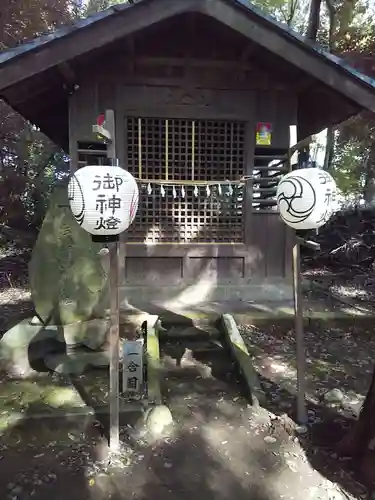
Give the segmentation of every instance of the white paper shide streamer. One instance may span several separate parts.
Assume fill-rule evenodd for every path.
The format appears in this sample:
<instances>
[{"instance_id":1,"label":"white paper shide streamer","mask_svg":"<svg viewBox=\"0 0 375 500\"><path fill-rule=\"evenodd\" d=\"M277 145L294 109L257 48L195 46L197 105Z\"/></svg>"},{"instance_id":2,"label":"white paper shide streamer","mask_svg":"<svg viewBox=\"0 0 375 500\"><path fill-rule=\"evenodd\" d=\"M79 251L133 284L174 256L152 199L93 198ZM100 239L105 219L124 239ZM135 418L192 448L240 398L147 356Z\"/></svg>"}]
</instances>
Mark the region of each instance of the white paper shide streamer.
<instances>
[{"instance_id":1,"label":"white paper shide streamer","mask_svg":"<svg viewBox=\"0 0 375 500\"><path fill-rule=\"evenodd\" d=\"M297 230L301 230L316 229L324 225L330 218L334 212L336 206L337 188L335 181L329 173L317 168L307 168L296 170L285 175L281 180L277 188L277 202L280 216L287 225Z\"/></svg>"},{"instance_id":2,"label":"white paper shide streamer","mask_svg":"<svg viewBox=\"0 0 375 500\"><path fill-rule=\"evenodd\" d=\"M117 235L128 229L132 223L138 210L139 192L136 180L129 172L117 166L87 166L79 169L71 178L68 187L68 195L70 207L74 217L80 226L89 233L95 235Z\"/></svg>"},{"instance_id":3,"label":"white paper shide streamer","mask_svg":"<svg viewBox=\"0 0 375 500\"><path fill-rule=\"evenodd\" d=\"M216 185L212 184L206 184L194 185L193 194L194 197L197 198L202 195L208 198L213 195L223 196L221 195L232 196L234 193L233 187L227 180L224 186L224 190L221 182ZM185 185L176 186L174 185L166 186L161 183L158 190L154 189L151 183L148 183L145 187L145 191L149 197L150 196L158 193L162 199L166 197L166 196L171 194L174 200L183 199L188 198L189 191L186 190ZM205 190L203 195L203 189Z\"/></svg>"}]
</instances>

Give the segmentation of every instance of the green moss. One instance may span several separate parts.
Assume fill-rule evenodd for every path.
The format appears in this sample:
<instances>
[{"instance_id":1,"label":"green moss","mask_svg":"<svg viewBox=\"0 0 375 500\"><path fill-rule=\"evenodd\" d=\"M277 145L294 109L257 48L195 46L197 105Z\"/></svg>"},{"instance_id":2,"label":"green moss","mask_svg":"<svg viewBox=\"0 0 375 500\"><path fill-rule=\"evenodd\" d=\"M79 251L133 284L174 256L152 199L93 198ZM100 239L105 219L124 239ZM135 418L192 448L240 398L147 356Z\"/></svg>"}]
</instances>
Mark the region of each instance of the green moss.
<instances>
[{"instance_id":1,"label":"green moss","mask_svg":"<svg viewBox=\"0 0 375 500\"><path fill-rule=\"evenodd\" d=\"M85 404L80 397L74 388L69 386L61 386L51 383L40 383L37 381L17 381L10 380L1 382L0 389L0 430L5 429L11 425L14 419L18 420L21 417L43 414L47 415L55 413L55 410L65 410L70 412L75 410L84 408Z\"/></svg>"},{"instance_id":2,"label":"green moss","mask_svg":"<svg viewBox=\"0 0 375 500\"><path fill-rule=\"evenodd\" d=\"M52 322L58 324L66 324L78 321L85 321L95 316L101 316L107 307L107 291L108 281L98 254L101 244L91 242L91 236L80 227L74 219L68 205L67 186L58 186L51 195L50 205L34 248L29 267L30 284L32 296L37 313L45 321L51 317Z\"/></svg>"}]
</instances>

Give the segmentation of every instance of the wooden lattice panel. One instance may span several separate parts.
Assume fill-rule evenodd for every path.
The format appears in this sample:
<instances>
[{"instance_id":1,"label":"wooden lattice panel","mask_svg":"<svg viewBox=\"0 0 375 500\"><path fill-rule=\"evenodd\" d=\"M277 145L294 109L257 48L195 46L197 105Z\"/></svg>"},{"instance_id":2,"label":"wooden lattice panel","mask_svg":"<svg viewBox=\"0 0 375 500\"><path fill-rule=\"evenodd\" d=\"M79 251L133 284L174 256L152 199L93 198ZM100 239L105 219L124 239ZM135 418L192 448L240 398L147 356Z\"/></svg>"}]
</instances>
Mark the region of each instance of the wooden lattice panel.
<instances>
[{"instance_id":1,"label":"wooden lattice panel","mask_svg":"<svg viewBox=\"0 0 375 500\"><path fill-rule=\"evenodd\" d=\"M241 122L200 120L195 123L195 158L194 179L203 180L211 179L220 180L238 180L244 174L244 154L245 124Z\"/></svg>"},{"instance_id":2,"label":"wooden lattice panel","mask_svg":"<svg viewBox=\"0 0 375 500\"><path fill-rule=\"evenodd\" d=\"M194 192L194 187L190 186L184 187L184 197L181 196L181 187L175 187L177 195L174 199L172 186L163 186L164 194L162 198L160 186L154 186L152 193L148 194L147 184L142 183L141 188L139 212L127 236L127 241L145 241L150 243L167 242L185 243L194 242L242 242L243 234L242 209L243 199L243 187L234 187L231 195L225 194L226 189L223 189L224 194L219 195L217 186L212 186L210 196L206 197L206 187L200 187L198 197Z\"/></svg>"},{"instance_id":3,"label":"wooden lattice panel","mask_svg":"<svg viewBox=\"0 0 375 500\"><path fill-rule=\"evenodd\" d=\"M182 185L178 181L235 181L242 177L244 170L244 153L245 123L224 121L147 118L127 118L127 169L140 180L140 206L138 214L128 234L128 241L145 241L150 243L169 242L183 243L196 242L243 242L243 188L235 185L221 187L221 194L218 185L210 186L208 194L206 186ZM175 186L166 184L153 184L152 180L176 182Z\"/></svg>"}]
</instances>

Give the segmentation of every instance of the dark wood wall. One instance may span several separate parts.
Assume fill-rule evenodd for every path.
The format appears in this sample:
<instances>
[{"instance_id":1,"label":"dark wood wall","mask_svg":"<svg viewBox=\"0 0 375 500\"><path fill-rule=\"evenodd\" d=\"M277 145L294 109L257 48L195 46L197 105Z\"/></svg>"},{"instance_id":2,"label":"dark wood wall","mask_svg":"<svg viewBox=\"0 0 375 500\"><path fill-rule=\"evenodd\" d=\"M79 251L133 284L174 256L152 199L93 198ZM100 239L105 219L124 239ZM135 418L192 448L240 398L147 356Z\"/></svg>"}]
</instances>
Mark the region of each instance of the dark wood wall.
<instances>
[{"instance_id":1,"label":"dark wood wall","mask_svg":"<svg viewBox=\"0 0 375 500\"><path fill-rule=\"evenodd\" d=\"M264 149L267 155L275 151L278 155L289 147L289 125L296 125L296 96L289 81L274 69L258 62L261 57L247 41L196 17L190 21L199 34L204 29L206 43L197 36L189 38L184 31L187 23L180 24L175 20L167 26L155 27L130 40L126 40L103 53L101 57L82 65L80 89L72 96L70 103L70 148L73 167L86 160L78 151L79 144L95 142L91 129L98 115L108 109L115 109L117 154L122 165L128 166L127 121L128 117L221 121L240 121L245 123L244 152L243 164L239 166L236 174L252 175L254 171L254 155L262 153L255 145L256 122L272 122L272 146ZM250 180L243 189L243 240L232 242L228 239L205 241L162 241L153 245L143 244L150 228L144 224L144 236L130 231L126 248L126 281L136 286L167 285L187 285L199 279L215 281L217 285L240 285L272 279L290 279L291 234L280 220L274 206L254 209L254 186ZM165 30L175 37L172 45L165 42Z\"/></svg>"}]
</instances>

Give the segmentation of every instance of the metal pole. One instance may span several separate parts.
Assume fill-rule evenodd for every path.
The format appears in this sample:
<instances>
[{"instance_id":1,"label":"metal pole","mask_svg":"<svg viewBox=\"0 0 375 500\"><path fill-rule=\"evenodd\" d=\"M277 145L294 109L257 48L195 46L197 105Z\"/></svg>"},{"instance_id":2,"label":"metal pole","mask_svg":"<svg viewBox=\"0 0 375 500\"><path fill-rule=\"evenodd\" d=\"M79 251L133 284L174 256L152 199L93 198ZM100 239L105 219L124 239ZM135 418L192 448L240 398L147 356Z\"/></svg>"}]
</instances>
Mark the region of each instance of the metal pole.
<instances>
[{"instance_id":1,"label":"metal pole","mask_svg":"<svg viewBox=\"0 0 375 500\"><path fill-rule=\"evenodd\" d=\"M307 422L307 415L305 397L306 390L305 385L306 357L304 342L303 313L302 281L301 277L300 260L300 243L296 237L293 249L293 284L294 300L295 322L296 346L297 368L297 420L300 425L305 425Z\"/></svg>"}]
</instances>

